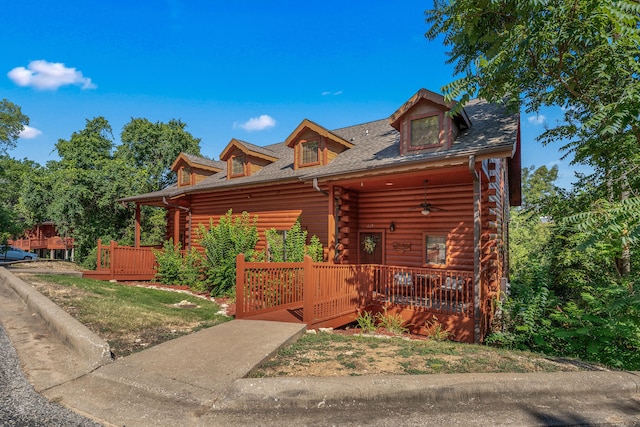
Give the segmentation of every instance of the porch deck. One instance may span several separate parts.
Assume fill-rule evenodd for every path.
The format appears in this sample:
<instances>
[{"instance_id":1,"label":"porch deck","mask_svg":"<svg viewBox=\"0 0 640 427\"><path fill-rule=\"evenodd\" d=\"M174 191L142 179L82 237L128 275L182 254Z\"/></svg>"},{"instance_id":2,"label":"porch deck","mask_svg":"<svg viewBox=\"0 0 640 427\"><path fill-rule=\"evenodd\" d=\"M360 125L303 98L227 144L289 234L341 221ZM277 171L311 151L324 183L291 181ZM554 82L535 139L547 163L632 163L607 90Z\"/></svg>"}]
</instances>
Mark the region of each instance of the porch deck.
<instances>
[{"instance_id":1,"label":"porch deck","mask_svg":"<svg viewBox=\"0 0 640 427\"><path fill-rule=\"evenodd\" d=\"M386 311L391 314L399 314L405 321L405 325L415 333L427 333L429 323L436 319L459 341L474 342L475 308L473 273L469 271L415 268L372 264L368 265L315 263L308 257L302 263L247 263L241 254L237 257L236 287L236 315L237 319L266 320L308 324L308 328L331 327L341 327L356 320L360 312L365 310L374 313ZM122 247L113 242L108 246L98 245L98 267L95 271L83 272L84 277L106 280L152 280L155 275L156 266L152 248L138 248Z\"/></svg>"},{"instance_id":2,"label":"porch deck","mask_svg":"<svg viewBox=\"0 0 640 427\"><path fill-rule=\"evenodd\" d=\"M466 271L440 270L379 265L336 265L321 263L313 263L309 258L302 263L246 263L243 256L239 256L237 262L236 305L236 318L306 323L309 328L328 327L339 327L355 321L360 312L366 310L375 313L385 311L402 316L408 328L417 333L426 333L430 322L435 318L460 341L474 342L474 304L473 273Z\"/></svg>"}]
</instances>

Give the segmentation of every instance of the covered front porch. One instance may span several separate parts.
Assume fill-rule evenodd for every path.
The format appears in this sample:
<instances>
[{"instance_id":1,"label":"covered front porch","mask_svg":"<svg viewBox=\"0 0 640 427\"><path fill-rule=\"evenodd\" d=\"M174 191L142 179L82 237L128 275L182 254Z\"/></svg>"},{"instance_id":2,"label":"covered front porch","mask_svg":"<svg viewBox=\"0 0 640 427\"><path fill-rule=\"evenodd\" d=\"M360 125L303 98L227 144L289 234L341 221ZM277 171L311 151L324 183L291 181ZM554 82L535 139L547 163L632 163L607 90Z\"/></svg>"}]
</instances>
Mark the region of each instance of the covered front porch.
<instances>
[{"instance_id":1,"label":"covered front porch","mask_svg":"<svg viewBox=\"0 0 640 427\"><path fill-rule=\"evenodd\" d=\"M301 263L258 263L246 262L243 255L239 255L237 260L236 285L236 317L240 319L267 320L304 323L310 328L331 327L340 327L353 322L362 311L397 313L401 315L406 325L413 333L424 334L428 332L428 323L435 318L459 342L479 342L479 326L488 313L483 313L472 273L465 271L404 267L373 264L340 265L314 262L308 257Z\"/></svg>"}]
</instances>

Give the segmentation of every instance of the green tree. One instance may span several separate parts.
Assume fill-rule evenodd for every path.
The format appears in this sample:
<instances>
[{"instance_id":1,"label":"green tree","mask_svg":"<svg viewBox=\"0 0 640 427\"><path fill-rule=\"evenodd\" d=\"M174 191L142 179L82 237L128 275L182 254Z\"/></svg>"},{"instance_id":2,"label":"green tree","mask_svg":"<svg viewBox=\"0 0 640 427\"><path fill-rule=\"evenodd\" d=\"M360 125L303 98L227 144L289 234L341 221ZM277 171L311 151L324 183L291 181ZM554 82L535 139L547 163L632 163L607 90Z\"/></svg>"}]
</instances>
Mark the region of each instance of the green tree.
<instances>
[{"instance_id":1,"label":"green tree","mask_svg":"<svg viewBox=\"0 0 640 427\"><path fill-rule=\"evenodd\" d=\"M107 120L101 116L87 121L85 128L72 134L69 140L60 139L56 145L61 160L49 162L45 171L34 174L33 178L25 182L21 201L24 211L31 212L34 220L48 219L53 221L62 236L72 236L75 240L77 259L82 261L95 246L98 238L120 240L131 226L132 210L118 203L117 199L143 189L141 183L146 181L146 172L113 157L114 143L111 128Z\"/></svg>"},{"instance_id":2,"label":"green tree","mask_svg":"<svg viewBox=\"0 0 640 427\"><path fill-rule=\"evenodd\" d=\"M510 214L509 240L511 279L516 286L531 286L536 283L544 282L548 284L544 276L548 275L550 261L548 248L553 230L553 219L563 203L562 191L555 184L558 170L556 166L548 169L545 165L537 169L533 166L523 169L522 182L522 206L512 208Z\"/></svg>"},{"instance_id":3,"label":"green tree","mask_svg":"<svg viewBox=\"0 0 640 427\"><path fill-rule=\"evenodd\" d=\"M125 159L136 167L146 169L148 173L148 191L156 191L176 182L176 175L169 169L173 162L181 152L200 156L200 139L196 138L186 131L186 124L178 120L173 119L166 123L159 122L153 123L144 118L132 118L130 122L124 126L121 135L122 144L118 147L116 155Z\"/></svg>"},{"instance_id":4,"label":"green tree","mask_svg":"<svg viewBox=\"0 0 640 427\"><path fill-rule=\"evenodd\" d=\"M605 199L615 209L639 189L640 183L636 172L640 164L640 3L633 0L546 0L525 2L513 0L435 0L433 9L426 11L426 19L430 27L425 36L432 40L443 35L445 44L451 47L449 62L455 64L455 70L461 77L443 88L447 99L461 98L460 106L472 97L478 96L493 102L505 101L515 109L522 107L528 113L537 112L543 106L559 106L565 109L564 120L540 135L541 142L562 141L567 154L574 153L574 162L590 165L595 172L579 184L591 186L595 191L585 210L595 214L593 207ZM620 240L620 269L628 275L631 271L631 247ZM617 224L631 234L639 232L628 227L638 220ZM633 210L630 215L640 219L640 210Z\"/></svg>"},{"instance_id":5,"label":"green tree","mask_svg":"<svg viewBox=\"0 0 640 427\"><path fill-rule=\"evenodd\" d=\"M29 122L29 117L23 114L19 106L5 99L0 102L0 155L5 154L7 150L15 147L17 139L19 138L20 133Z\"/></svg>"},{"instance_id":6,"label":"green tree","mask_svg":"<svg viewBox=\"0 0 640 427\"><path fill-rule=\"evenodd\" d=\"M24 223L19 222L17 213L15 209L16 199L16 189L22 177L23 170L10 158L6 156L7 150L15 147L16 141L19 137L20 133L29 122L29 117L21 113L21 108L4 98L0 103L0 184L4 190L0 193L0 243L6 243L7 239L22 232L24 228Z\"/></svg>"},{"instance_id":7,"label":"green tree","mask_svg":"<svg viewBox=\"0 0 640 427\"><path fill-rule=\"evenodd\" d=\"M446 97L452 99L460 97L463 104L471 97L476 96L495 102L505 99L514 106L524 105L527 112L536 112L542 106L556 105L566 107L571 121L580 123L580 130L572 126L559 128L546 134L545 138L567 137L570 131L577 131L582 142L589 136L624 137L614 143L622 145L623 139L634 138L637 143L640 139L640 84L640 72L638 47L640 43L640 3L632 0L560 0L524 1L508 0L435 0L433 9L426 11L426 22L431 25L426 35L432 40L444 34L444 44L451 47L449 63L455 63L455 71L463 76L444 88Z\"/></svg>"},{"instance_id":8,"label":"green tree","mask_svg":"<svg viewBox=\"0 0 640 427\"><path fill-rule=\"evenodd\" d=\"M640 366L640 297L636 280L624 278L616 261L620 251L621 230L617 225L625 215L625 211L604 206L597 213L578 213L591 203L590 188L580 188L569 195L554 187L555 173L543 167L535 170L529 168L523 171L523 207L512 208L510 226L511 295L503 305L504 330L487 337L487 342L524 349L600 362L617 368L636 369ZM632 203L631 198L622 205ZM636 254L631 260L638 262Z\"/></svg>"},{"instance_id":9,"label":"green tree","mask_svg":"<svg viewBox=\"0 0 640 427\"><path fill-rule=\"evenodd\" d=\"M160 190L176 182L176 174L169 169L172 163L181 152L200 156L200 139L193 136L186 129L187 125L179 120L172 119L167 123L159 122L153 123L145 118L133 118L123 128L121 135L122 144L117 147L115 157L133 167L146 171L147 178L144 182L146 186L139 192L148 192ZM161 208L145 206L141 207L141 240L143 244L155 245L162 242L165 236L166 210ZM125 239L133 242L133 225Z\"/></svg>"}]
</instances>

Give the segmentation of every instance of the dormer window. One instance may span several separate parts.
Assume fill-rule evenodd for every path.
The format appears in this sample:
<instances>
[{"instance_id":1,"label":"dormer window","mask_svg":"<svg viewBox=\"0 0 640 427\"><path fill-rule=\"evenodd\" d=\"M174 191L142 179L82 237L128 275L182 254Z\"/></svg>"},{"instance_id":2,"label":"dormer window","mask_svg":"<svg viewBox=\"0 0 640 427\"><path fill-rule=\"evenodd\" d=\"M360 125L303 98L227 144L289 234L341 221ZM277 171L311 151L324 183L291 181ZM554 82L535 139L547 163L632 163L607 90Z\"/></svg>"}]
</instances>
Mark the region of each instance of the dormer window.
<instances>
[{"instance_id":1,"label":"dormer window","mask_svg":"<svg viewBox=\"0 0 640 427\"><path fill-rule=\"evenodd\" d=\"M231 177L238 177L246 175L245 171L245 167L246 163L245 158L244 156L233 156L231 159Z\"/></svg>"},{"instance_id":2,"label":"dormer window","mask_svg":"<svg viewBox=\"0 0 640 427\"><path fill-rule=\"evenodd\" d=\"M409 149L419 149L427 147L439 145L441 144L440 137L440 114L437 115L432 115L411 120L410 133L411 131L410 138Z\"/></svg>"},{"instance_id":3,"label":"dormer window","mask_svg":"<svg viewBox=\"0 0 640 427\"><path fill-rule=\"evenodd\" d=\"M285 145L290 148L294 149L294 169L315 166L323 166L329 163L344 151L353 147L353 144L334 133L306 119L304 119L285 141Z\"/></svg>"},{"instance_id":4,"label":"dormer window","mask_svg":"<svg viewBox=\"0 0 640 427\"><path fill-rule=\"evenodd\" d=\"M252 176L266 166L278 160L271 149L266 147L259 147L254 145L234 138L229 143L220 155L221 160L227 162L227 179Z\"/></svg>"},{"instance_id":5,"label":"dormer window","mask_svg":"<svg viewBox=\"0 0 640 427\"><path fill-rule=\"evenodd\" d=\"M468 129L471 124L465 111L462 109L452 117L446 115L457 103L446 101L444 97L435 93L421 89L395 112L389 118L389 124L400 133L400 155L414 155L418 153L441 152L452 148L459 129L464 128Z\"/></svg>"},{"instance_id":6,"label":"dormer window","mask_svg":"<svg viewBox=\"0 0 640 427\"><path fill-rule=\"evenodd\" d=\"M187 186L191 184L191 168L187 166L185 166L180 169L180 173L179 182L181 186Z\"/></svg>"},{"instance_id":7,"label":"dormer window","mask_svg":"<svg viewBox=\"0 0 640 427\"><path fill-rule=\"evenodd\" d=\"M319 164L320 157L319 152L319 144L317 140L311 141L304 141L300 143L300 166L307 166Z\"/></svg>"}]
</instances>

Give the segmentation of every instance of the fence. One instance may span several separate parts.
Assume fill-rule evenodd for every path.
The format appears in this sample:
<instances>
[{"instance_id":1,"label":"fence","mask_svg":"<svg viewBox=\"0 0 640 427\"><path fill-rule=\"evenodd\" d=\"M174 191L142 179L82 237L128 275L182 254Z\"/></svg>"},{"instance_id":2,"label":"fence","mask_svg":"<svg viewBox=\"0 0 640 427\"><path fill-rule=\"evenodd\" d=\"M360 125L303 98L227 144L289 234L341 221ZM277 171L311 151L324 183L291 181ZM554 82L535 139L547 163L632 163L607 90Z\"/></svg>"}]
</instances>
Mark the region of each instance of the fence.
<instances>
[{"instance_id":1,"label":"fence","mask_svg":"<svg viewBox=\"0 0 640 427\"><path fill-rule=\"evenodd\" d=\"M23 250L29 251L39 249L71 249L74 245L74 238L65 238L57 236L53 237L45 238L25 238L14 240L9 240L9 244Z\"/></svg>"},{"instance_id":2,"label":"fence","mask_svg":"<svg viewBox=\"0 0 640 427\"><path fill-rule=\"evenodd\" d=\"M326 325L336 326L341 322L348 323L356 318L358 310L374 305L387 306L391 305L415 312L448 316L455 318L473 318L473 273L466 271L444 270L377 265L338 265L312 262L307 256L303 263L248 263L242 254L237 257L236 294L236 318L245 318L284 309L302 308L302 321L311 327Z\"/></svg>"},{"instance_id":3,"label":"fence","mask_svg":"<svg viewBox=\"0 0 640 427\"><path fill-rule=\"evenodd\" d=\"M152 247L144 247L138 248L123 246L118 246L117 242L111 241L109 246L103 246L101 240L98 240L96 267L96 271L84 271L82 276L103 280L152 280L156 273L156 259Z\"/></svg>"}]
</instances>

